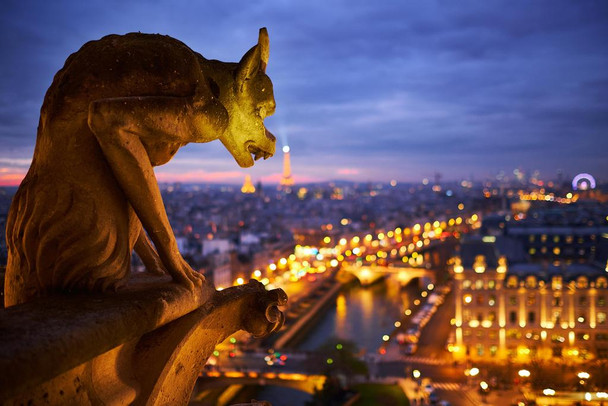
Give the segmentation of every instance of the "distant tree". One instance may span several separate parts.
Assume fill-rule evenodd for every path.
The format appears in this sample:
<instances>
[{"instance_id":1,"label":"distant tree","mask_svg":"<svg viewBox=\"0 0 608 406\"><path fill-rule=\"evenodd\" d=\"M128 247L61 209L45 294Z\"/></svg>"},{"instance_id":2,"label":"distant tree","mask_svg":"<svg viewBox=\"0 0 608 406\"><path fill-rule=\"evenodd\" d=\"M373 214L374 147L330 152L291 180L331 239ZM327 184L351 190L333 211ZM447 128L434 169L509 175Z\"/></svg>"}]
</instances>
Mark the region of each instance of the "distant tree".
<instances>
[{"instance_id":1,"label":"distant tree","mask_svg":"<svg viewBox=\"0 0 608 406\"><path fill-rule=\"evenodd\" d=\"M315 351L314 366L319 370L319 362L324 365L323 373L326 377L326 381L320 390L316 390L311 400L306 403L307 406L325 406L342 405L353 392L349 390L350 383L353 377L359 375L367 375L368 371L366 363L357 358L359 351L357 345L352 341L331 337Z\"/></svg>"},{"instance_id":2,"label":"distant tree","mask_svg":"<svg viewBox=\"0 0 608 406\"><path fill-rule=\"evenodd\" d=\"M601 390L604 390L608 388L608 360L604 359L598 359L596 365L592 368L590 368L592 373L591 376L596 387Z\"/></svg>"},{"instance_id":3,"label":"distant tree","mask_svg":"<svg viewBox=\"0 0 608 406\"><path fill-rule=\"evenodd\" d=\"M344 390L341 386L339 381L337 378L328 376L321 390L315 389L312 399L306 402L306 406L334 406L342 405L344 401L343 400L346 392Z\"/></svg>"},{"instance_id":4,"label":"distant tree","mask_svg":"<svg viewBox=\"0 0 608 406\"><path fill-rule=\"evenodd\" d=\"M331 376L343 376L348 380L357 375L367 375L368 371L367 364L355 356L360 352L357 346L353 341L345 340L335 337L331 337L317 349L317 354L321 355L325 361L326 371L326 375Z\"/></svg>"}]
</instances>

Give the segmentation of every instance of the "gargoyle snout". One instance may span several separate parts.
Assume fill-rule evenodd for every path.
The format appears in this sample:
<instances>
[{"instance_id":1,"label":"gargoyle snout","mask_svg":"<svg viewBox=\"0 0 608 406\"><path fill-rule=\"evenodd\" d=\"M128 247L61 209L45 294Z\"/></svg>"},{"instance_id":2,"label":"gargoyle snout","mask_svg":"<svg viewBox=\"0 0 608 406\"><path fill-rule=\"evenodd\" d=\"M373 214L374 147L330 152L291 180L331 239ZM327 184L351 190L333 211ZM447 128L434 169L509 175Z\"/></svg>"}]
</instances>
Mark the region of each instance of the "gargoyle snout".
<instances>
[{"instance_id":1,"label":"gargoyle snout","mask_svg":"<svg viewBox=\"0 0 608 406\"><path fill-rule=\"evenodd\" d=\"M265 127L265 134L268 139L273 142L276 142L276 137L269 131Z\"/></svg>"}]
</instances>

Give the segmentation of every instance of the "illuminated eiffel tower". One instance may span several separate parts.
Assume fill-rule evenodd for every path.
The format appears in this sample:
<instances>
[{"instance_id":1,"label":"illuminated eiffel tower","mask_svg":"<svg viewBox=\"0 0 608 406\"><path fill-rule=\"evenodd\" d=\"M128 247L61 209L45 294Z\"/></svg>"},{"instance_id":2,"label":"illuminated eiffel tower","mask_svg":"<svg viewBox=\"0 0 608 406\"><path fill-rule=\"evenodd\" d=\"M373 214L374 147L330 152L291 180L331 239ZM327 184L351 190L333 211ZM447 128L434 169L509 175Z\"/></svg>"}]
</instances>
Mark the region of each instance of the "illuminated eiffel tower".
<instances>
[{"instance_id":1,"label":"illuminated eiffel tower","mask_svg":"<svg viewBox=\"0 0 608 406\"><path fill-rule=\"evenodd\" d=\"M282 149L284 154L283 163L283 174L282 178L280 182L279 189L289 192L291 191L291 187L295 184L291 173L290 156L290 147L286 145Z\"/></svg>"}]
</instances>

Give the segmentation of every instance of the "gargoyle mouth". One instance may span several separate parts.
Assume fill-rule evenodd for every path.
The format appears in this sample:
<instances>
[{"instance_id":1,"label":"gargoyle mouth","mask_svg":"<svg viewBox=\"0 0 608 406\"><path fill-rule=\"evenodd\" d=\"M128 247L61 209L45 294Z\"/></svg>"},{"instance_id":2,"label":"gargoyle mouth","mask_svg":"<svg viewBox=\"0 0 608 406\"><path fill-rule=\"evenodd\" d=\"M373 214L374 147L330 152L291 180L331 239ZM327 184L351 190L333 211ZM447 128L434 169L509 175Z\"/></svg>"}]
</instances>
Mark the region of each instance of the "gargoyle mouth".
<instances>
[{"instance_id":1,"label":"gargoyle mouth","mask_svg":"<svg viewBox=\"0 0 608 406\"><path fill-rule=\"evenodd\" d=\"M259 160L260 158L264 158L264 161L265 160L273 156L273 153L271 153L259 147L252 141L250 141L247 145L247 151L253 155L255 161Z\"/></svg>"}]
</instances>

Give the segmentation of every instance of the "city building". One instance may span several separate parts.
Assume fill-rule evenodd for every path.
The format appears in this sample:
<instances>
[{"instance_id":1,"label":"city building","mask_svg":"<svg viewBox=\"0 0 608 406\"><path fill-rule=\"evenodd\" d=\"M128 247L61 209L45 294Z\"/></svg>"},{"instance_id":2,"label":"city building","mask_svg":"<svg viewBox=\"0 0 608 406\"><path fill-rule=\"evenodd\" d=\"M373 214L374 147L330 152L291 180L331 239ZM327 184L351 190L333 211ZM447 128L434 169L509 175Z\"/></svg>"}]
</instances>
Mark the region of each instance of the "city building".
<instances>
[{"instance_id":1,"label":"city building","mask_svg":"<svg viewBox=\"0 0 608 406\"><path fill-rule=\"evenodd\" d=\"M528 254L533 261L538 260L578 262L588 262L589 259L596 256L598 244L600 244L603 236L608 235L608 226L540 226L536 227L513 227L508 230L509 235L516 237L522 242Z\"/></svg>"},{"instance_id":2,"label":"city building","mask_svg":"<svg viewBox=\"0 0 608 406\"><path fill-rule=\"evenodd\" d=\"M598 204L593 202L581 202L574 204L557 204L553 202L533 202L529 206L524 218L518 221L508 221L504 219L498 223L502 233L520 241L531 261L557 261L570 263L575 262L605 262L605 248L608 244L608 222L605 205ZM488 222L493 223L491 217Z\"/></svg>"},{"instance_id":3,"label":"city building","mask_svg":"<svg viewBox=\"0 0 608 406\"><path fill-rule=\"evenodd\" d=\"M468 360L529 362L535 360L559 359L568 362L574 362L608 357L608 264L600 266L596 263L528 262L509 265L505 255L501 255L496 241L485 237L462 242L458 254L452 261L451 271L454 279L455 316L454 321L454 339L449 348L456 360Z\"/></svg>"}]
</instances>

